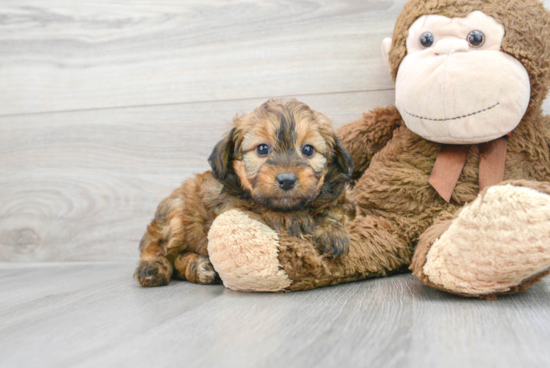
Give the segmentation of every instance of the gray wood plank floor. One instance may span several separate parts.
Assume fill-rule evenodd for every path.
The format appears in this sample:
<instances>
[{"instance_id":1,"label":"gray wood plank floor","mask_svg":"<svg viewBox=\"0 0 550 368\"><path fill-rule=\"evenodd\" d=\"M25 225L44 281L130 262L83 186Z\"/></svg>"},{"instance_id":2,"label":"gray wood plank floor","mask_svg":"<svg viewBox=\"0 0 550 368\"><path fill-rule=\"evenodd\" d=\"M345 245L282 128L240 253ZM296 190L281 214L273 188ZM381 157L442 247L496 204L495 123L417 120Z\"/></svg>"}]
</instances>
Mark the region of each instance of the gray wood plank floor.
<instances>
[{"instance_id":1,"label":"gray wood plank floor","mask_svg":"<svg viewBox=\"0 0 550 368\"><path fill-rule=\"evenodd\" d=\"M54 263L28 264L0 263L0 367L233 367L533 367L550 367L550 280L546 279L527 292L490 301L467 299L445 294L423 286L409 274L290 294L253 294L233 292L220 285L202 286L174 280L168 287L142 289L132 278L134 263Z\"/></svg>"}]
</instances>

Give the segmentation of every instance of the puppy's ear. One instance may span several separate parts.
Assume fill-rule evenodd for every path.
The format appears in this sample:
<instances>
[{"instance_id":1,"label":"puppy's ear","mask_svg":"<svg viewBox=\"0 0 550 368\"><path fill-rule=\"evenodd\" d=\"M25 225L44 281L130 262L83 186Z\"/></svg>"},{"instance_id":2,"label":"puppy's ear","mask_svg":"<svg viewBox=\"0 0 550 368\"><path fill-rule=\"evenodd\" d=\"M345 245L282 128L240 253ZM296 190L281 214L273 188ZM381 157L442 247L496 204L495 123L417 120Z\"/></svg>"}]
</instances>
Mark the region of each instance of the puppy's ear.
<instances>
[{"instance_id":1,"label":"puppy's ear","mask_svg":"<svg viewBox=\"0 0 550 368\"><path fill-rule=\"evenodd\" d=\"M339 172L349 177L349 180L351 180L351 176L353 171L354 165L351 154L344 148L337 137L335 137L335 144L333 150L333 162Z\"/></svg>"},{"instance_id":2,"label":"puppy's ear","mask_svg":"<svg viewBox=\"0 0 550 368\"><path fill-rule=\"evenodd\" d=\"M331 126L332 125L329 119L322 114L314 111L313 114L314 118L323 128L321 133L327 142L332 142L331 152L327 155L329 167L327 175L331 177L336 174L348 177L347 181L351 181L351 176L354 166L352 157L342 145L336 134ZM325 177L325 181L330 178Z\"/></svg>"},{"instance_id":3,"label":"puppy's ear","mask_svg":"<svg viewBox=\"0 0 550 368\"><path fill-rule=\"evenodd\" d=\"M328 165L328 169L325 178L323 186L315 202L323 205L339 198L348 183L351 182L351 176L354 164L353 163L351 155L347 152L336 137L334 137L334 143Z\"/></svg>"},{"instance_id":4,"label":"puppy's ear","mask_svg":"<svg viewBox=\"0 0 550 368\"><path fill-rule=\"evenodd\" d=\"M216 144L208 160L213 172L215 178L220 182L225 183L229 175L234 174L232 164L235 147L234 137L236 128L233 128L225 137Z\"/></svg>"}]
</instances>

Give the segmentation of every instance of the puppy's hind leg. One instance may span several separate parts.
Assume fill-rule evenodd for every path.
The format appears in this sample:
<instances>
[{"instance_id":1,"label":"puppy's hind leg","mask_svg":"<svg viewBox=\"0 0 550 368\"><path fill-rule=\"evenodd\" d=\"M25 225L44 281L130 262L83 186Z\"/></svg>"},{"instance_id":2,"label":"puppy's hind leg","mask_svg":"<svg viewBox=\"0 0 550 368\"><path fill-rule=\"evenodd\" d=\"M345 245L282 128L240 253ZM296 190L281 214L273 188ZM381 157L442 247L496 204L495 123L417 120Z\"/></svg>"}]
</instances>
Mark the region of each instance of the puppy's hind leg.
<instances>
[{"instance_id":1,"label":"puppy's hind leg","mask_svg":"<svg viewBox=\"0 0 550 368\"><path fill-rule=\"evenodd\" d=\"M214 269L208 257L191 252L187 252L182 254L181 254L175 259L174 266L176 271L176 275L180 278L198 284L213 284L222 283L217 273Z\"/></svg>"},{"instance_id":2,"label":"puppy's hind leg","mask_svg":"<svg viewBox=\"0 0 550 368\"><path fill-rule=\"evenodd\" d=\"M161 201L158 207L154 218L147 227L147 230L141 241L139 246L140 254L140 263L135 272L135 277L140 284L146 287L167 285L172 277L173 271L173 261L176 256L186 245L184 229L180 214L180 210L184 207L182 199L182 186L173 192L170 196Z\"/></svg>"},{"instance_id":3,"label":"puppy's hind leg","mask_svg":"<svg viewBox=\"0 0 550 368\"><path fill-rule=\"evenodd\" d=\"M172 268L168 260L164 257L160 258L153 261L140 261L139 265L136 270L135 275L136 278L141 285L146 287L163 286L168 284L172 274Z\"/></svg>"},{"instance_id":4,"label":"puppy's hind leg","mask_svg":"<svg viewBox=\"0 0 550 368\"><path fill-rule=\"evenodd\" d=\"M140 262L135 272L135 276L140 285L147 287L160 286L167 285L171 278L173 271L173 264L164 254L163 247L159 244L160 240L152 238L151 233L148 231L143 238L140 245Z\"/></svg>"}]
</instances>

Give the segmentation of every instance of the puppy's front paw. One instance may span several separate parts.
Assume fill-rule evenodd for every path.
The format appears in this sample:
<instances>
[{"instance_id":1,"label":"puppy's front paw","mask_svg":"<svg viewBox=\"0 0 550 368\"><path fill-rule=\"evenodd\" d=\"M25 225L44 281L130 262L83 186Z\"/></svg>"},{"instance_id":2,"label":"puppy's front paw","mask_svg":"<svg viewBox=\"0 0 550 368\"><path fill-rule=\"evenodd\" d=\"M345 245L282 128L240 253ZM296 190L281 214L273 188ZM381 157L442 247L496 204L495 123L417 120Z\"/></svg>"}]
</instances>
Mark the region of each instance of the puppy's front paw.
<instances>
[{"instance_id":1,"label":"puppy's front paw","mask_svg":"<svg viewBox=\"0 0 550 368\"><path fill-rule=\"evenodd\" d=\"M210 261L207 257L201 257L189 263L188 268L186 274L188 280L194 283L201 284L213 284L220 283L221 281L218 274L214 269Z\"/></svg>"},{"instance_id":2,"label":"puppy's front paw","mask_svg":"<svg viewBox=\"0 0 550 368\"><path fill-rule=\"evenodd\" d=\"M137 280L142 286L146 287L150 287L168 285L171 275L170 269L165 265L158 261L141 261L135 272L135 276Z\"/></svg>"},{"instance_id":3,"label":"puppy's front paw","mask_svg":"<svg viewBox=\"0 0 550 368\"><path fill-rule=\"evenodd\" d=\"M208 257L190 252L181 254L177 257L174 263L175 268L177 271L177 275L181 278L197 284L213 284L220 283L221 281L218 274L214 269Z\"/></svg>"},{"instance_id":4,"label":"puppy's front paw","mask_svg":"<svg viewBox=\"0 0 550 368\"><path fill-rule=\"evenodd\" d=\"M347 231L340 226L330 225L325 226L319 226L314 230L313 237L313 242L321 252L331 255L336 258L346 255L349 251L349 246L350 240Z\"/></svg>"}]
</instances>

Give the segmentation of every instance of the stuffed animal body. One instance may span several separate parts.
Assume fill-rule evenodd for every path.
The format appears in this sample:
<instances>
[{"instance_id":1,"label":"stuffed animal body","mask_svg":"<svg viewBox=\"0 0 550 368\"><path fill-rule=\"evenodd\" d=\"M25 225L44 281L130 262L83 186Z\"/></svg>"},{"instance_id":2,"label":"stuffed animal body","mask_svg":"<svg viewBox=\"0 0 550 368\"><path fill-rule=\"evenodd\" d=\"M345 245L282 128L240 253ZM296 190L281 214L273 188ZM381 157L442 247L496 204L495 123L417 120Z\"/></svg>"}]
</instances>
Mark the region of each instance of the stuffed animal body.
<instances>
[{"instance_id":1,"label":"stuffed animal body","mask_svg":"<svg viewBox=\"0 0 550 368\"><path fill-rule=\"evenodd\" d=\"M539 1L457 0L429 1L411 0L405 6L397 21L392 40L383 41L383 51L396 84L396 106L377 108L338 130L343 145L352 155L355 165L353 175L356 216L349 226L350 248L348 255L335 259L320 253L310 241L271 229L256 221L244 211L232 210L219 215L210 229L208 249L212 263L226 286L236 290L255 290L254 285L271 285L266 291L294 291L410 271L424 284L455 294L486 298L527 289L550 272L550 119L542 114L542 104L550 84L550 16Z\"/></svg>"}]
</instances>

